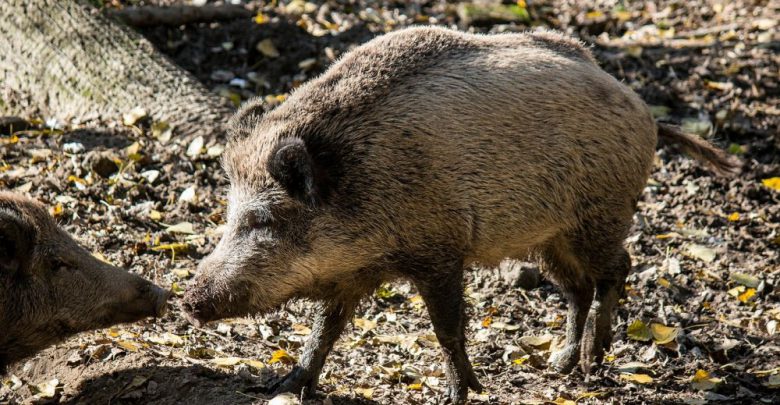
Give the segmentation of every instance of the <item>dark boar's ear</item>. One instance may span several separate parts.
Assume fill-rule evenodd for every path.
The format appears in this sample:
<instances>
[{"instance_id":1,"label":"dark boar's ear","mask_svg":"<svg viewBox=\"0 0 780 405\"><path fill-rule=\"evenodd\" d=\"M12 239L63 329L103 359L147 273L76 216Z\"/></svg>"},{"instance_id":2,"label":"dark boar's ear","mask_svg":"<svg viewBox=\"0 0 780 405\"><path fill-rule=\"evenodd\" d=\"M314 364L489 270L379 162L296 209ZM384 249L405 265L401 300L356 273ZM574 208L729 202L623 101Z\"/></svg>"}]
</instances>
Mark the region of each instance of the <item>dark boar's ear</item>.
<instances>
[{"instance_id":1,"label":"dark boar's ear","mask_svg":"<svg viewBox=\"0 0 780 405\"><path fill-rule=\"evenodd\" d=\"M272 152L267 167L271 176L285 188L289 195L311 206L317 206L321 201L321 194L316 180L317 176L315 165L305 143L301 138L294 137L281 140Z\"/></svg>"},{"instance_id":2,"label":"dark boar's ear","mask_svg":"<svg viewBox=\"0 0 780 405\"><path fill-rule=\"evenodd\" d=\"M32 231L22 218L15 212L8 210L0 209L0 273L5 274L12 274L18 271L32 247Z\"/></svg>"}]
</instances>

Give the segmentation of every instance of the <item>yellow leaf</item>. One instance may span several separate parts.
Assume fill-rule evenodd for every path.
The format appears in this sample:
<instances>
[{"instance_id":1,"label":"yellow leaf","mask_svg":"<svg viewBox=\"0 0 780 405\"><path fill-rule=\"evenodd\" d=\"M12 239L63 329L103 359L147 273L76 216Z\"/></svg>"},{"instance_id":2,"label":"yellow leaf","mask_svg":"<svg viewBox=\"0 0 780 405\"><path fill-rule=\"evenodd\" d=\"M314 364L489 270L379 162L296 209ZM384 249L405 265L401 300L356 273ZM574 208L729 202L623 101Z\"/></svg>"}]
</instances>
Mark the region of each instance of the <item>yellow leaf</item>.
<instances>
[{"instance_id":1,"label":"yellow leaf","mask_svg":"<svg viewBox=\"0 0 780 405\"><path fill-rule=\"evenodd\" d=\"M482 327L485 328L489 327L492 323L493 319L492 316L486 316L481 323Z\"/></svg>"},{"instance_id":2,"label":"yellow leaf","mask_svg":"<svg viewBox=\"0 0 780 405\"><path fill-rule=\"evenodd\" d=\"M247 365L257 370L265 369L265 365L260 361L256 360L252 360L244 359L246 360L242 360L242 363Z\"/></svg>"},{"instance_id":3,"label":"yellow leaf","mask_svg":"<svg viewBox=\"0 0 780 405\"><path fill-rule=\"evenodd\" d=\"M576 402L571 400L560 397L557 397L555 400L551 401L553 403L557 405L576 405Z\"/></svg>"},{"instance_id":4,"label":"yellow leaf","mask_svg":"<svg viewBox=\"0 0 780 405\"><path fill-rule=\"evenodd\" d=\"M139 349L139 345L130 341L123 340L116 342L118 346L119 346L127 351L132 352L137 352Z\"/></svg>"},{"instance_id":5,"label":"yellow leaf","mask_svg":"<svg viewBox=\"0 0 780 405\"><path fill-rule=\"evenodd\" d=\"M111 328L109 329L108 329L107 333L110 337L114 337L114 338L118 337L120 333L118 328Z\"/></svg>"},{"instance_id":6,"label":"yellow leaf","mask_svg":"<svg viewBox=\"0 0 780 405\"><path fill-rule=\"evenodd\" d=\"M376 291L375 295L379 298L385 299L390 298L396 295L395 293L386 286L380 286Z\"/></svg>"},{"instance_id":7,"label":"yellow leaf","mask_svg":"<svg viewBox=\"0 0 780 405\"><path fill-rule=\"evenodd\" d=\"M365 398L370 400L372 397L374 389L372 388L354 388L355 392L359 394Z\"/></svg>"},{"instance_id":8,"label":"yellow leaf","mask_svg":"<svg viewBox=\"0 0 780 405\"><path fill-rule=\"evenodd\" d=\"M651 330L648 327L643 321L637 319L627 327L627 334L630 339L641 341L650 341L653 337Z\"/></svg>"},{"instance_id":9,"label":"yellow leaf","mask_svg":"<svg viewBox=\"0 0 780 405\"><path fill-rule=\"evenodd\" d=\"M521 365L525 363L530 357L530 355L524 355L520 357L513 360L512 361L513 364L517 365Z\"/></svg>"},{"instance_id":10,"label":"yellow leaf","mask_svg":"<svg viewBox=\"0 0 780 405\"><path fill-rule=\"evenodd\" d=\"M615 18L622 22L630 20L632 16L630 12L626 11L618 11L614 13L613 13Z\"/></svg>"},{"instance_id":11,"label":"yellow leaf","mask_svg":"<svg viewBox=\"0 0 780 405\"><path fill-rule=\"evenodd\" d=\"M737 297L741 302L746 303L755 295L756 290L753 288L747 288L745 292L741 294Z\"/></svg>"},{"instance_id":12,"label":"yellow leaf","mask_svg":"<svg viewBox=\"0 0 780 405\"><path fill-rule=\"evenodd\" d=\"M406 387L410 390L414 390L418 391L422 390L423 385L420 383L413 383L415 384L410 384Z\"/></svg>"},{"instance_id":13,"label":"yellow leaf","mask_svg":"<svg viewBox=\"0 0 780 405\"><path fill-rule=\"evenodd\" d=\"M658 281L659 282L657 283L666 288L668 288L672 285L671 284L669 281L662 277L659 277Z\"/></svg>"},{"instance_id":14,"label":"yellow leaf","mask_svg":"<svg viewBox=\"0 0 780 405\"><path fill-rule=\"evenodd\" d=\"M287 364L293 364L297 362L297 361L294 357L290 355L284 350L280 349L273 353L271 358L268 362L268 364L272 364L280 362Z\"/></svg>"},{"instance_id":15,"label":"yellow leaf","mask_svg":"<svg viewBox=\"0 0 780 405\"><path fill-rule=\"evenodd\" d=\"M592 11L587 13L586 14L586 18L589 19L596 19L601 17L604 15L603 12L599 11Z\"/></svg>"},{"instance_id":16,"label":"yellow leaf","mask_svg":"<svg viewBox=\"0 0 780 405\"><path fill-rule=\"evenodd\" d=\"M665 344L670 342L674 340L678 335L681 330L677 327L671 327L658 323L652 323L650 327L653 337L655 343L660 344Z\"/></svg>"},{"instance_id":17,"label":"yellow leaf","mask_svg":"<svg viewBox=\"0 0 780 405\"><path fill-rule=\"evenodd\" d=\"M254 22L258 24L263 24L267 23L270 19L268 16L262 13L258 13L254 18Z\"/></svg>"},{"instance_id":18,"label":"yellow leaf","mask_svg":"<svg viewBox=\"0 0 780 405\"><path fill-rule=\"evenodd\" d=\"M184 269L175 269L171 271L176 277L180 279L184 279L189 278L191 274L188 270Z\"/></svg>"},{"instance_id":19,"label":"yellow leaf","mask_svg":"<svg viewBox=\"0 0 780 405\"><path fill-rule=\"evenodd\" d=\"M577 397L575 402L583 399L594 398L603 396L609 392L607 391L596 391L592 392L585 392L581 394Z\"/></svg>"},{"instance_id":20,"label":"yellow leaf","mask_svg":"<svg viewBox=\"0 0 780 405\"><path fill-rule=\"evenodd\" d=\"M705 370L700 369L696 371L696 372L691 381L694 388L698 390L710 390L723 380L718 378L714 378Z\"/></svg>"},{"instance_id":21,"label":"yellow leaf","mask_svg":"<svg viewBox=\"0 0 780 405\"><path fill-rule=\"evenodd\" d=\"M184 290L177 282L173 282L171 286L171 291L178 296L180 296L184 294Z\"/></svg>"},{"instance_id":22,"label":"yellow leaf","mask_svg":"<svg viewBox=\"0 0 780 405\"><path fill-rule=\"evenodd\" d=\"M653 378L646 374L620 374L620 378L628 381L643 384L648 384L653 382Z\"/></svg>"},{"instance_id":23,"label":"yellow leaf","mask_svg":"<svg viewBox=\"0 0 780 405\"><path fill-rule=\"evenodd\" d=\"M63 213L63 207L61 203L57 203L51 210L51 215L54 217L60 217Z\"/></svg>"},{"instance_id":24,"label":"yellow leaf","mask_svg":"<svg viewBox=\"0 0 780 405\"><path fill-rule=\"evenodd\" d=\"M771 177L773 178L763 179L761 183L765 186L774 190L780 191L780 177Z\"/></svg>"},{"instance_id":25,"label":"yellow leaf","mask_svg":"<svg viewBox=\"0 0 780 405\"><path fill-rule=\"evenodd\" d=\"M162 219L162 215L159 211L153 210L151 210L149 214L149 218L154 221L159 221Z\"/></svg>"},{"instance_id":26,"label":"yellow leaf","mask_svg":"<svg viewBox=\"0 0 780 405\"><path fill-rule=\"evenodd\" d=\"M211 360L212 363L220 367L231 367L236 365L240 363L241 362L241 358L235 357L221 357L219 358L215 358Z\"/></svg>"},{"instance_id":27,"label":"yellow leaf","mask_svg":"<svg viewBox=\"0 0 780 405\"><path fill-rule=\"evenodd\" d=\"M170 250L175 253L182 252L187 250L189 245L186 243L173 243L169 244L164 244L157 246L152 247L151 250L159 252L162 251L166 251Z\"/></svg>"},{"instance_id":28,"label":"yellow leaf","mask_svg":"<svg viewBox=\"0 0 780 405\"><path fill-rule=\"evenodd\" d=\"M740 213L736 212L734 212L728 216L728 220L734 222L734 221L738 221L740 218Z\"/></svg>"}]
</instances>

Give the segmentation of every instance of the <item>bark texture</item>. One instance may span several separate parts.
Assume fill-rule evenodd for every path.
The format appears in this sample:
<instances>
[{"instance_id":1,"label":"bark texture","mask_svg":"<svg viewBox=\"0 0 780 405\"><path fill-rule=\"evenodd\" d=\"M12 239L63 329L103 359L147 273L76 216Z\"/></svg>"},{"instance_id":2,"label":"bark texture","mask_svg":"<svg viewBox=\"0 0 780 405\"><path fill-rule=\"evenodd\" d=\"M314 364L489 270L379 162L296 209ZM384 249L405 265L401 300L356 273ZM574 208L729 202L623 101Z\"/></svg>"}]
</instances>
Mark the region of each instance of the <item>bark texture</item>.
<instances>
[{"instance_id":1,"label":"bark texture","mask_svg":"<svg viewBox=\"0 0 780 405\"><path fill-rule=\"evenodd\" d=\"M165 121L175 126L177 134L218 133L232 110L225 100L210 92L191 75L171 62L138 33L101 15L97 10L76 0L0 0L0 115L21 115L40 114L47 117L68 118L116 118L136 107L142 107L156 120Z\"/></svg>"}]
</instances>

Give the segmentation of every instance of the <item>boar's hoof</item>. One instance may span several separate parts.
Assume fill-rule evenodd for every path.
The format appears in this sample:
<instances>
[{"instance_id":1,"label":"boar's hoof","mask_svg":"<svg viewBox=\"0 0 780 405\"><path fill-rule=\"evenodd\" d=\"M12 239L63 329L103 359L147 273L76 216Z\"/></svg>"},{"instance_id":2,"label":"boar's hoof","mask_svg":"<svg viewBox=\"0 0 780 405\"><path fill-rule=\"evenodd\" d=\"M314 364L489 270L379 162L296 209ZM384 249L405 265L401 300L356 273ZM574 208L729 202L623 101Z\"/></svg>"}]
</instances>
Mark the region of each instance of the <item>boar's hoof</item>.
<instances>
[{"instance_id":1,"label":"boar's hoof","mask_svg":"<svg viewBox=\"0 0 780 405\"><path fill-rule=\"evenodd\" d=\"M316 393L317 376L313 373L299 366L295 366L292 371L272 385L269 389L269 393L274 396L286 393L290 393L305 398L310 398Z\"/></svg>"},{"instance_id":2,"label":"boar's hoof","mask_svg":"<svg viewBox=\"0 0 780 405\"><path fill-rule=\"evenodd\" d=\"M457 379L448 378L447 403L456 405L465 404L467 401L469 388L479 393L485 390L471 369L470 368L464 371L465 378L461 380Z\"/></svg>"},{"instance_id":3,"label":"boar's hoof","mask_svg":"<svg viewBox=\"0 0 780 405\"><path fill-rule=\"evenodd\" d=\"M549 362L555 371L562 374L567 374L571 372L578 362L579 358L579 345L567 345L561 350L551 355Z\"/></svg>"}]
</instances>

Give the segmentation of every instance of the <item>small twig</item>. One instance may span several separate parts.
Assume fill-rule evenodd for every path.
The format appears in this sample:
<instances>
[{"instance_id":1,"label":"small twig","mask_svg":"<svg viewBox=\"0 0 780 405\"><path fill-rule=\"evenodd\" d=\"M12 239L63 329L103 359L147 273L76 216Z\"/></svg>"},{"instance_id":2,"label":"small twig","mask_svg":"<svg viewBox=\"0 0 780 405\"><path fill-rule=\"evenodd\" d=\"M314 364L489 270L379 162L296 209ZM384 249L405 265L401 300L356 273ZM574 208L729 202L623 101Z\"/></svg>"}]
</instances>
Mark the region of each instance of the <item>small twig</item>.
<instances>
[{"instance_id":1,"label":"small twig","mask_svg":"<svg viewBox=\"0 0 780 405\"><path fill-rule=\"evenodd\" d=\"M165 26L177 26L189 24L232 20L252 17L252 12L241 6L231 5L216 6L212 5L197 6L185 5L166 7L155 7L151 6L137 7L128 7L121 9L113 9L105 11L108 15L134 27Z\"/></svg>"}]
</instances>

